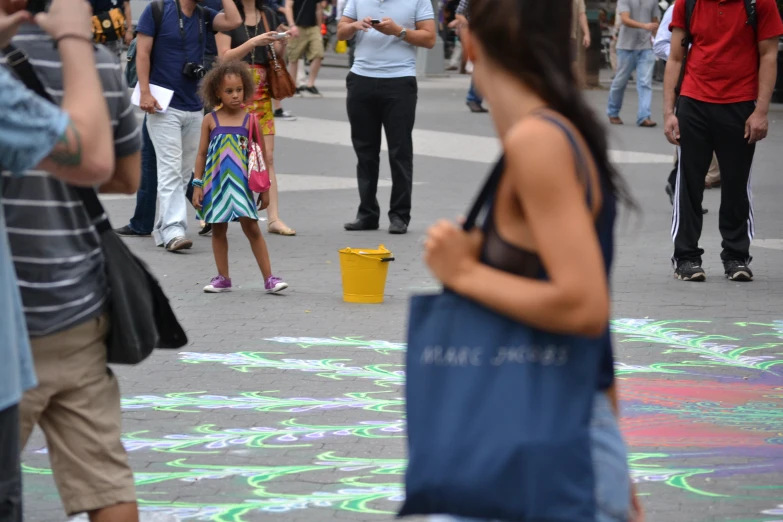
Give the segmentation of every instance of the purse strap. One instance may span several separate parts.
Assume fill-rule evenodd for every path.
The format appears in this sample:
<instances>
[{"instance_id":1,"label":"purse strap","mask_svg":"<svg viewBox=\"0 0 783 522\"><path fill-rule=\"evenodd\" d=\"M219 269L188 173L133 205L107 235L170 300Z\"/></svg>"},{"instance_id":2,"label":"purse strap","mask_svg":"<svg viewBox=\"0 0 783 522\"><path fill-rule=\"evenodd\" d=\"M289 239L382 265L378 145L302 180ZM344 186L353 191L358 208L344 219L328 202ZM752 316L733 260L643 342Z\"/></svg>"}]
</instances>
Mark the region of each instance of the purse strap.
<instances>
[{"instance_id":1,"label":"purse strap","mask_svg":"<svg viewBox=\"0 0 783 522\"><path fill-rule=\"evenodd\" d=\"M248 140L250 143L257 142L257 137L256 118L254 113L248 113L249 117L248 134Z\"/></svg>"},{"instance_id":2,"label":"purse strap","mask_svg":"<svg viewBox=\"0 0 783 522\"><path fill-rule=\"evenodd\" d=\"M37 75L25 51L9 44L4 50L8 65L13 69L21 81L31 90L43 98L56 105ZM69 186L81 199L91 221L99 233L112 229L109 220L95 190L90 188Z\"/></svg>"},{"instance_id":3,"label":"purse strap","mask_svg":"<svg viewBox=\"0 0 783 522\"><path fill-rule=\"evenodd\" d=\"M274 48L274 42L268 46L271 53L275 71L281 70L281 66L279 64L275 49ZM261 13L263 14L262 18L265 30L265 33L269 33L270 29L267 18L266 13Z\"/></svg>"}]
</instances>

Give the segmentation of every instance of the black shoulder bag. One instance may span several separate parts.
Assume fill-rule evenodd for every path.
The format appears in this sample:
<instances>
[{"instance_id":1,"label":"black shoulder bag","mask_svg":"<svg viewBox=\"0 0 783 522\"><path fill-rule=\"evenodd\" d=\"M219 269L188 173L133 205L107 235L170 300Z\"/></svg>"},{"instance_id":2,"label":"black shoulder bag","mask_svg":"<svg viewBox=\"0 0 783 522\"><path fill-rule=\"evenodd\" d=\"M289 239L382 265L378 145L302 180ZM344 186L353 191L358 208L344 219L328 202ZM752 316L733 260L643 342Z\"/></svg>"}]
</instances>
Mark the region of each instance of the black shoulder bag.
<instances>
[{"instance_id":1,"label":"black shoulder bag","mask_svg":"<svg viewBox=\"0 0 783 522\"><path fill-rule=\"evenodd\" d=\"M94 189L77 187L70 187L80 198L99 236L110 289L109 305L110 329L107 341L107 362L118 364L138 364L149 356L154 348L179 349L187 344L188 339L159 283L144 263L133 254L113 230L102 205ZM48 101L54 103L37 76L24 51L9 45L5 50L7 62L26 86Z\"/></svg>"}]
</instances>

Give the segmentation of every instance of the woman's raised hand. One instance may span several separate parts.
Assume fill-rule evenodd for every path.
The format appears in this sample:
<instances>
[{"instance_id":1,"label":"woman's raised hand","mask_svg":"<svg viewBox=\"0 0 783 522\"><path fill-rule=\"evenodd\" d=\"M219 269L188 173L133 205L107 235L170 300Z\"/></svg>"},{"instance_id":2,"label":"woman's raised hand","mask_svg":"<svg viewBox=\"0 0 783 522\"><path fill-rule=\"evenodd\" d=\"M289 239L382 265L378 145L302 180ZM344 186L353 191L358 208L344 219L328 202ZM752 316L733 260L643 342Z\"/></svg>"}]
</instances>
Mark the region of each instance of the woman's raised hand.
<instances>
[{"instance_id":1,"label":"woman's raised hand","mask_svg":"<svg viewBox=\"0 0 783 522\"><path fill-rule=\"evenodd\" d=\"M273 44L277 41L276 37L277 33L276 31L269 31L271 32L261 34L251 39L251 40L256 47L261 46L265 46Z\"/></svg>"}]
</instances>

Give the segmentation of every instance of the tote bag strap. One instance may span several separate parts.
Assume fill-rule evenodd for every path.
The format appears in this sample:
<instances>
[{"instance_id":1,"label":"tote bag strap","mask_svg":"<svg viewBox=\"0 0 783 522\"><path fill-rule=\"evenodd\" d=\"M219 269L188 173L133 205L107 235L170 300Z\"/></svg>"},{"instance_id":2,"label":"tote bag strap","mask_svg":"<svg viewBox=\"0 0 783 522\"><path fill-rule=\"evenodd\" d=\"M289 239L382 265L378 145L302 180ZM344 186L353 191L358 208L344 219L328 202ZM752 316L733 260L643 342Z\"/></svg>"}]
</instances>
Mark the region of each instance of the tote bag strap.
<instances>
[{"instance_id":1,"label":"tote bag strap","mask_svg":"<svg viewBox=\"0 0 783 522\"><path fill-rule=\"evenodd\" d=\"M538 111L537 116L559 127L565 134L574 152L577 174L584 183L588 208L595 214L595 197L587 159L584 152L572 130L559 119L542 111ZM505 154L497 162L472 207L463 226L464 231L469 231L475 228L477 219L481 213L493 200L505 168Z\"/></svg>"},{"instance_id":2,"label":"tote bag strap","mask_svg":"<svg viewBox=\"0 0 783 522\"><path fill-rule=\"evenodd\" d=\"M475 228L477 220L482 211L486 208L488 203L494 198L496 191L505 169L505 154L497 162L471 208L463 225L464 231L469 231Z\"/></svg>"}]
</instances>

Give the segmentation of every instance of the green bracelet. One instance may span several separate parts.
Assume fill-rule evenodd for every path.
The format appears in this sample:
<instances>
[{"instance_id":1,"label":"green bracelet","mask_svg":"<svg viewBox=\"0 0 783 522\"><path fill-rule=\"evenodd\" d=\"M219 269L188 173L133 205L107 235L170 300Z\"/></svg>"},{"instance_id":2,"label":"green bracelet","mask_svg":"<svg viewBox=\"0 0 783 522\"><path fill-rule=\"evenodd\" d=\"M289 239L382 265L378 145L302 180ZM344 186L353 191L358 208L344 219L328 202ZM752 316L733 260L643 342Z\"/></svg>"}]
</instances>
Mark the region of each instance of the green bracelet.
<instances>
[{"instance_id":1,"label":"green bracelet","mask_svg":"<svg viewBox=\"0 0 783 522\"><path fill-rule=\"evenodd\" d=\"M202 179L200 179L194 178L191 183L193 187L196 187L203 188L204 183Z\"/></svg>"}]
</instances>

